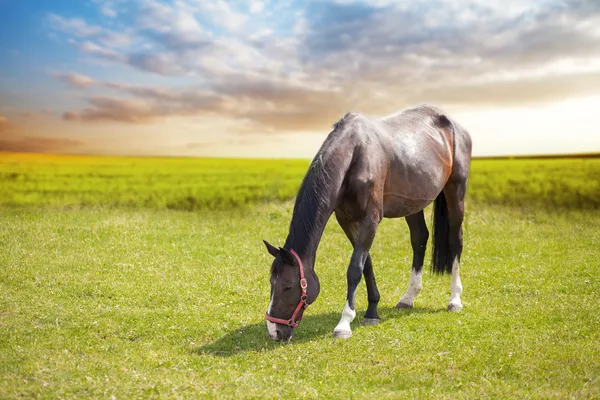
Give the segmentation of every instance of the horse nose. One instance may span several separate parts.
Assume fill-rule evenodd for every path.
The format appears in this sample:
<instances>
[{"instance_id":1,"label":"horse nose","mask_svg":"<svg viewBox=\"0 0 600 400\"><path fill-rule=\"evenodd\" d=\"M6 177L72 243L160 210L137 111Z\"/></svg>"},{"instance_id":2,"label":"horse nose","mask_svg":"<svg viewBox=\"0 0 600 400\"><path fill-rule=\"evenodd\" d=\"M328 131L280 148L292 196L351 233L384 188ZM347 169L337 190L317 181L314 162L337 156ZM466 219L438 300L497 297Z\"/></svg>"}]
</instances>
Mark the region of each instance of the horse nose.
<instances>
[{"instance_id":1,"label":"horse nose","mask_svg":"<svg viewBox=\"0 0 600 400\"><path fill-rule=\"evenodd\" d=\"M292 338L293 332L292 328L287 326L280 326L278 325L276 330L277 340L284 341L289 340Z\"/></svg>"}]
</instances>

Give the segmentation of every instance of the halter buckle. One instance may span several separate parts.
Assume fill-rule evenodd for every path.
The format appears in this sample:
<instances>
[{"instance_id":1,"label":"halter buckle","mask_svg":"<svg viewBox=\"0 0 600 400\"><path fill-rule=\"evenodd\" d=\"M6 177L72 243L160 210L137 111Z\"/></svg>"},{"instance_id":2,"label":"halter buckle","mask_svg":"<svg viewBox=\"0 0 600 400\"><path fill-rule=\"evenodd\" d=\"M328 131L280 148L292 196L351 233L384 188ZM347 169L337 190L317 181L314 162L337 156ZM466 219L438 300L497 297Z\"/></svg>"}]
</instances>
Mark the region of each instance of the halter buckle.
<instances>
[{"instance_id":1,"label":"halter buckle","mask_svg":"<svg viewBox=\"0 0 600 400\"><path fill-rule=\"evenodd\" d=\"M307 286L307 282L306 278L302 278L300 281L300 285L302 289L306 290Z\"/></svg>"}]
</instances>

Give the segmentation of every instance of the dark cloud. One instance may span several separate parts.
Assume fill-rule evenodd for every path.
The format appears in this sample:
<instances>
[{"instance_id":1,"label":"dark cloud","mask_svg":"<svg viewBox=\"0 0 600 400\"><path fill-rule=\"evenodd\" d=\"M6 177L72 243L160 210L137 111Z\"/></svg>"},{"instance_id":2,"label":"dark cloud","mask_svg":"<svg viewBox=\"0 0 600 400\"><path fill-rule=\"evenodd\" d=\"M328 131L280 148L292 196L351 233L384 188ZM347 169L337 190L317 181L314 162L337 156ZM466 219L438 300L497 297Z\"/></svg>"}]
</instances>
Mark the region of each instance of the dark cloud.
<instances>
[{"instance_id":1,"label":"dark cloud","mask_svg":"<svg viewBox=\"0 0 600 400\"><path fill-rule=\"evenodd\" d=\"M73 149L80 145L79 141L69 139L53 138L30 136L23 136L22 129L0 114L0 151L13 152L61 152L66 150Z\"/></svg>"},{"instance_id":2,"label":"dark cloud","mask_svg":"<svg viewBox=\"0 0 600 400\"><path fill-rule=\"evenodd\" d=\"M20 138L12 139L7 139L0 137L0 151L13 152L26 152L43 153L66 152L76 150L81 144L81 142L71 139L51 138L30 136Z\"/></svg>"},{"instance_id":3,"label":"dark cloud","mask_svg":"<svg viewBox=\"0 0 600 400\"><path fill-rule=\"evenodd\" d=\"M73 121L86 121L93 122L103 120L108 120L133 123L146 122L154 119L164 114L164 111L156 110L148 103L141 100L135 100L106 97L93 97L88 100L92 108L85 109L79 112L66 112L62 115L64 120Z\"/></svg>"},{"instance_id":4,"label":"dark cloud","mask_svg":"<svg viewBox=\"0 0 600 400\"><path fill-rule=\"evenodd\" d=\"M151 122L157 119L173 116L199 115L221 110L221 99L216 96L199 92L164 90L111 83L107 83L103 86L121 90L138 98L111 97L105 96L92 97L86 100L93 107L75 112L67 112L63 113L63 119L69 121L77 121L94 122L106 120L131 123L144 123Z\"/></svg>"},{"instance_id":5,"label":"dark cloud","mask_svg":"<svg viewBox=\"0 0 600 400\"><path fill-rule=\"evenodd\" d=\"M185 74L185 72L177 61L177 57L170 53L136 53L128 56L127 63L132 66L141 70L154 73L161 75L172 76Z\"/></svg>"}]
</instances>

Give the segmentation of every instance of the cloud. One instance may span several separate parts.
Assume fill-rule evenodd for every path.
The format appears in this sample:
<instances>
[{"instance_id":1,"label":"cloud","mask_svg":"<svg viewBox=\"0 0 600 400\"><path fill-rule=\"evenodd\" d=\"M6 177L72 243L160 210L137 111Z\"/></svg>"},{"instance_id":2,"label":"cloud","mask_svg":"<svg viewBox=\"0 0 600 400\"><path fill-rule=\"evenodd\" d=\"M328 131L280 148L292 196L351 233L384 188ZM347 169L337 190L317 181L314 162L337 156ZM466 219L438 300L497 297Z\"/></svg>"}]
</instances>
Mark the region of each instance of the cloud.
<instances>
[{"instance_id":1,"label":"cloud","mask_svg":"<svg viewBox=\"0 0 600 400\"><path fill-rule=\"evenodd\" d=\"M468 0L458 3L447 0L416 0L411 2L339 0L310 2L292 5L254 1L243 6L230 2L140 0L132 9L133 26L129 32L112 32L130 39L130 43L145 43L131 50L117 49L115 45L106 45L107 31L78 19L54 18L56 26L86 39L75 46L85 55L128 66L144 74L185 77L192 82L188 89L126 85L115 82L97 82L98 86L114 90L116 94L87 98L89 108L67 111L64 119L95 122L105 120L137 123L175 116L214 113L223 117L251 121L268 129L287 130L323 129L349 109L380 115L415 103L430 102L470 106L534 103L590 94L600 89L600 40L600 3L593 0L542 0L538 1L496 0ZM86 81L65 76L63 80L79 87L86 87ZM253 18L245 17L243 10L253 12Z\"/></svg>"},{"instance_id":2,"label":"cloud","mask_svg":"<svg viewBox=\"0 0 600 400\"><path fill-rule=\"evenodd\" d=\"M15 128L14 124L4 116L0 115L0 133L2 132L6 132L13 131Z\"/></svg>"},{"instance_id":3,"label":"cloud","mask_svg":"<svg viewBox=\"0 0 600 400\"><path fill-rule=\"evenodd\" d=\"M63 119L70 121L90 121L109 120L134 123L146 121L159 116L160 111L154 109L151 104L142 100L121 99L106 97L91 97L88 101L95 108L90 108L77 112L64 112Z\"/></svg>"},{"instance_id":4,"label":"cloud","mask_svg":"<svg viewBox=\"0 0 600 400\"><path fill-rule=\"evenodd\" d=\"M102 59L109 61L118 62L126 62L127 58L126 56L122 55L117 52L113 50L107 49L89 41L86 41L75 46L83 53Z\"/></svg>"},{"instance_id":5,"label":"cloud","mask_svg":"<svg viewBox=\"0 0 600 400\"><path fill-rule=\"evenodd\" d=\"M103 44L109 47L114 48L127 48L132 44L132 39L129 34L125 33L119 33L111 31L107 31L97 39Z\"/></svg>"},{"instance_id":6,"label":"cloud","mask_svg":"<svg viewBox=\"0 0 600 400\"><path fill-rule=\"evenodd\" d=\"M226 29L229 31L240 31L245 25L247 18L245 14L234 9L230 5L230 3L224 0L217 0L213 1L199 2L198 7L199 5L198 11L201 13L205 13L212 24Z\"/></svg>"},{"instance_id":7,"label":"cloud","mask_svg":"<svg viewBox=\"0 0 600 400\"><path fill-rule=\"evenodd\" d=\"M95 25L90 25L84 20L80 18L65 18L51 12L48 16L48 21L53 29L56 30L73 35L81 37L86 37L101 35L104 31L102 27Z\"/></svg>"},{"instance_id":8,"label":"cloud","mask_svg":"<svg viewBox=\"0 0 600 400\"><path fill-rule=\"evenodd\" d=\"M118 15L116 11L113 9L107 6L105 6L101 8L101 10L102 14L108 17L114 18L115 17Z\"/></svg>"},{"instance_id":9,"label":"cloud","mask_svg":"<svg viewBox=\"0 0 600 400\"><path fill-rule=\"evenodd\" d=\"M127 60L128 64L141 70L167 76L181 75L186 72L178 62L177 58L171 53L136 53L128 56Z\"/></svg>"},{"instance_id":10,"label":"cloud","mask_svg":"<svg viewBox=\"0 0 600 400\"><path fill-rule=\"evenodd\" d=\"M131 97L115 96L97 96L89 97L87 101L91 107L80 111L68 111L63 114L63 119L69 121L82 121L87 122L110 121L133 123L145 123L172 116L202 115L224 110L224 104L222 98L211 93L197 90L182 90L164 89L115 83L97 82L99 86L116 90Z\"/></svg>"},{"instance_id":11,"label":"cloud","mask_svg":"<svg viewBox=\"0 0 600 400\"><path fill-rule=\"evenodd\" d=\"M43 110L33 111L23 111L19 112L18 116L25 118L25 119L34 120L47 117L52 117L56 115L56 112L52 110L48 109L41 109Z\"/></svg>"},{"instance_id":12,"label":"cloud","mask_svg":"<svg viewBox=\"0 0 600 400\"><path fill-rule=\"evenodd\" d=\"M15 152L59 152L75 148L81 143L75 140L58 138L52 138L33 136L23 136L22 129L13 123L3 115L0 115L0 151Z\"/></svg>"},{"instance_id":13,"label":"cloud","mask_svg":"<svg viewBox=\"0 0 600 400\"><path fill-rule=\"evenodd\" d=\"M249 11L253 14L257 14L262 12L264 8L265 4L261 1L253 0L250 2Z\"/></svg>"},{"instance_id":14,"label":"cloud","mask_svg":"<svg viewBox=\"0 0 600 400\"><path fill-rule=\"evenodd\" d=\"M179 6L171 5L161 2L153 0L142 0L139 4L139 9L136 17L138 25L146 36L168 48L176 50L181 50L186 48L199 46L205 43L209 38L209 33L200 24L194 15L194 10L191 6L181 2Z\"/></svg>"},{"instance_id":15,"label":"cloud","mask_svg":"<svg viewBox=\"0 0 600 400\"><path fill-rule=\"evenodd\" d=\"M59 74L61 73L51 72L50 75L72 86L79 88L84 88L89 87L95 84L95 81L91 78L87 76L75 73Z\"/></svg>"},{"instance_id":16,"label":"cloud","mask_svg":"<svg viewBox=\"0 0 600 400\"><path fill-rule=\"evenodd\" d=\"M0 138L0 151L13 152L28 152L43 153L66 152L76 150L81 144L81 142L73 139L53 138L34 136L26 136L25 137L9 140L11 139Z\"/></svg>"},{"instance_id":17,"label":"cloud","mask_svg":"<svg viewBox=\"0 0 600 400\"><path fill-rule=\"evenodd\" d=\"M107 46L121 48L127 48L131 43L131 38L126 32L116 32L110 29L97 25L91 25L81 18L65 18L53 13L47 15L47 20L52 30L64 33L70 36L82 38L88 38L95 39ZM110 13L111 9L104 7L103 12L107 11Z\"/></svg>"}]
</instances>

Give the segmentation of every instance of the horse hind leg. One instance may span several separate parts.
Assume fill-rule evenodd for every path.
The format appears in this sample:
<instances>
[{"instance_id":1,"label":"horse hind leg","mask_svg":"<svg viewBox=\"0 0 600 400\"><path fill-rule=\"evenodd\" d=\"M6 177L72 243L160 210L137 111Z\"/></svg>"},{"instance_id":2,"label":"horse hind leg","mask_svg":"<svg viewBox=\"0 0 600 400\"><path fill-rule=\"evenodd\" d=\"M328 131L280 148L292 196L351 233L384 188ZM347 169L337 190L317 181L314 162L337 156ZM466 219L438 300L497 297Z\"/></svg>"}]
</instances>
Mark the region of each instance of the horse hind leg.
<instances>
[{"instance_id":1,"label":"horse hind leg","mask_svg":"<svg viewBox=\"0 0 600 400\"><path fill-rule=\"evenodd\" d=\"M406 217L405 218L410 230L411 239L411 243L413 251L413 256L411 274L407 291L400 299L396 306L399 309L413 308L415 298L420 292L422 288L422 272L426 248L429 235L425 219L423 209L420 212Z\"/></svg>"},{"instance_id":2,"label":"horse hind leg","mask_svg":"<svg viewBox=\"0 0 600 400\"><path fill-rule=\"evenodd\" d=\"M459 268L463 245L462 225L464 218L464 200L466 189L466 182L449 182L444 189L443 193L446 198L448 213L448 224L449 228L448 235L448 243L449 259L452 264L452 268L451 295L448 306L448 311L452 311L456 312L462 310L461 295L463 290L459 273Z\"/></svg>"}]
</instances>

